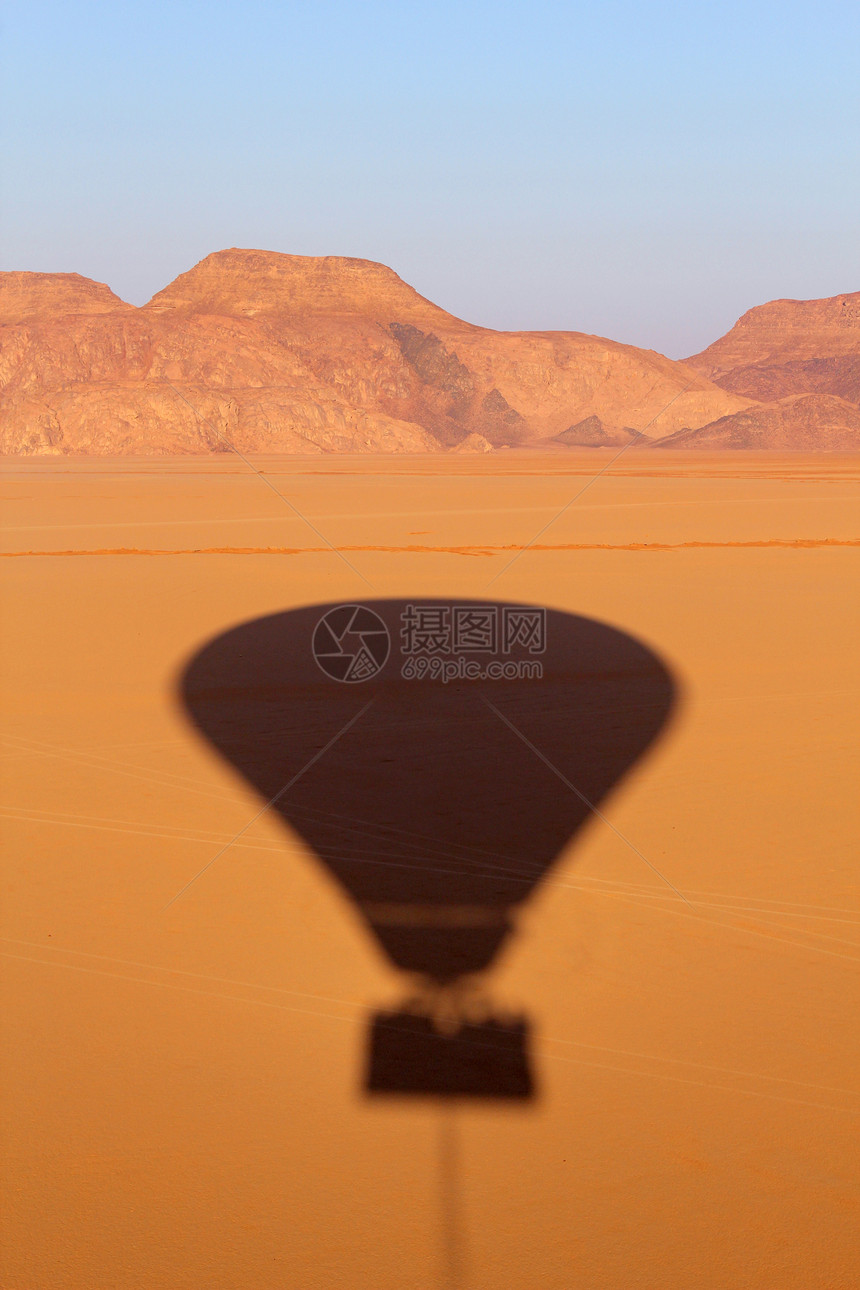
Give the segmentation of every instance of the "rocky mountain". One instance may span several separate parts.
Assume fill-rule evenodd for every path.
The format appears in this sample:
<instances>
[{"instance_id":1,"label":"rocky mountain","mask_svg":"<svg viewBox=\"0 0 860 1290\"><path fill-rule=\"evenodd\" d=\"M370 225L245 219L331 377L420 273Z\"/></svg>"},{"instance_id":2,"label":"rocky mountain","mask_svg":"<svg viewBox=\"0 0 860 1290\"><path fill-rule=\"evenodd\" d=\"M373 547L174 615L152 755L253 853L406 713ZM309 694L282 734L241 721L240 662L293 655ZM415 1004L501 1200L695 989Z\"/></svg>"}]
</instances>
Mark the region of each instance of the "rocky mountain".
<instances>
[{"instance_id":1,"label":"rocky mountain","mask_svg":"<svg viewBox=\"0 0 860 1290\"><path fill-rule=\"evenodd\" d=\"M726 390L752 399L770 401L796 394L829 394L860 404L860 292L810 301L776 300L747 311L727 334L685 362Z\"/></svg>"},{"instance_id":2,"label":"rocky mountain","mask_svg":"<svg viewBox=\"0 0 860 1290\"><path fill-rule=\"evenodd\" d=\"M653 439L685 427L699 427L749 407L750 399L721 388L700 371L650 351L579 333L504 333L469 325L426 300L383 265L357 259L294 256L234 249L210 255L138 309L121 301L107 287L72 274L7 273L0 275L0 451L8 453L172 454L227 451L292 453L471 450L547 444L625 444L637 433Z\"/></svg>"},{"instance_id":3,"label":"rocky mountain","mask_svg":"<svg viewBox=\"0 0 860 1290\"><path fill-rule=\"evenodd\" d=\"M684 429L661 439L654 447L722 449L773 449L785 451L860 451L860 406L832 395L802 394L750 406L697 429Z\"/></svg>"}]
</instances>

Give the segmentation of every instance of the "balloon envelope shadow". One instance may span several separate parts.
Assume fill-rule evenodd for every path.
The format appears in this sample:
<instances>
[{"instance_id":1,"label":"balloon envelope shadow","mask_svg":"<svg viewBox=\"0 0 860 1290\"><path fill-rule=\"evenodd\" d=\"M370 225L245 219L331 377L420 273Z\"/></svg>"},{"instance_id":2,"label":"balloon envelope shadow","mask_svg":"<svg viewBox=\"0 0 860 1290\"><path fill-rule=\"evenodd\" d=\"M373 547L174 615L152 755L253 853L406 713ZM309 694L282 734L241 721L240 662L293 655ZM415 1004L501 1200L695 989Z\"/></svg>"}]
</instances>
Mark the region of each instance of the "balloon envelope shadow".
<instances>
[{"instance_id":1,"label":"balloon envelope shadow","mask_svg":"<svg viewBox=\"0 0 860 1290\"><path fill-rule=\"evenodd\" d=\"M181 680L182 699L196 727L309 845L345 891L392 964L411 978L413 988L401 1007L375 1014L370 1026L365 1082L367 1092L524 1099L534 1096L527 1019L495 1010L486 997L482 978L512 931L515 912L600 802L658 735L673 705L674 687L667 669L646 646L604 623L555 611L474 602L383 600L359 606L315 605L240 624L206 644L188 665ZM415 621L437 629L416 638ZM452 641L457 623L474 629Z\"/></svg>"}]
</instances>

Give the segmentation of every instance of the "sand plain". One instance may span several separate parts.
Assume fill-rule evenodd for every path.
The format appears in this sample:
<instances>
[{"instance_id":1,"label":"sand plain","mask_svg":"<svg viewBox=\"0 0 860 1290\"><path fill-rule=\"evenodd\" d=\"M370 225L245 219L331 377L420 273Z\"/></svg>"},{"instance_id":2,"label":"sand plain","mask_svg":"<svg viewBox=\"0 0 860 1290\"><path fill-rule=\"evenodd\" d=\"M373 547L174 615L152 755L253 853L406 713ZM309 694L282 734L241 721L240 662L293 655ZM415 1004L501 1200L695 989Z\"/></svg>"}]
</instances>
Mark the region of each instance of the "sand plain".
<instances>
[{"instance_id":1,"label":"sand plain","mask_svg":"<svg viewBox=\"0 0 860 1290\"><path fill-rule=\"evenodd\" d=\"M262 478L237 459L6 459L3 486L3 901L5 1203L2 1283L6 1290L341 1290L570 1290L843 1290L856 1285L860 1199L860 869L857 862L859 457L631 451L609 465L609 454L253 459ZM682 693L673 724L569 849L532 896L491 976L492 995L532 1017L539 1096L530 1104L366 1098L361 1091L361 1046L369 1012L397 1000L402 986L342 894L296 835L265 814L169 909L164 906L259 810L260 801L192 730L174 695L179 668L206 638L247 619L297 606L391 596L520 600L591 616L625 630L663 657Z\"/></svg>"}]
</instances>

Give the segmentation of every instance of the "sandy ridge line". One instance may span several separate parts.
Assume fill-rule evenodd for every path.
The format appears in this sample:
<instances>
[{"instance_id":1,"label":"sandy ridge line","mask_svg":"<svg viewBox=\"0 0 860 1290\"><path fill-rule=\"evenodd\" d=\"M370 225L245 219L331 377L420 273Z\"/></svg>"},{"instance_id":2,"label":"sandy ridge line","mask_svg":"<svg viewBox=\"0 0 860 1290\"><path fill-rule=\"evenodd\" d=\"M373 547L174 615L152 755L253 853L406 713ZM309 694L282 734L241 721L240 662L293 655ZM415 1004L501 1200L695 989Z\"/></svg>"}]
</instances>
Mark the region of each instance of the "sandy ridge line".
<instances>
[{"instance_id":1,"label":"sandy ridge line","mask_svg":"<svg viewBox=\"0 0 860 1290\"><path fill-rule=\"evenodd\" d=\"M470 556L484 556L511 551L594 551L647 552L695 549L757 549L764 548L813 549L831 547L860 547L860 538L850 539L823 538L819 539L778 539L739 541L689 541L678 543L639 542L619 544L593 543L535 544L527 547L521 544L442 546L418 545L345 545L336 549L348 552L412 553L437 553ZM332 549L328 547L202 547L185 549L117 548L46 550L28 550L0 552L0 558L18 558L32 556L113 556L136 555L140 556L215 555L273 555L328 554Z\"/></svg>"}]
</instances>

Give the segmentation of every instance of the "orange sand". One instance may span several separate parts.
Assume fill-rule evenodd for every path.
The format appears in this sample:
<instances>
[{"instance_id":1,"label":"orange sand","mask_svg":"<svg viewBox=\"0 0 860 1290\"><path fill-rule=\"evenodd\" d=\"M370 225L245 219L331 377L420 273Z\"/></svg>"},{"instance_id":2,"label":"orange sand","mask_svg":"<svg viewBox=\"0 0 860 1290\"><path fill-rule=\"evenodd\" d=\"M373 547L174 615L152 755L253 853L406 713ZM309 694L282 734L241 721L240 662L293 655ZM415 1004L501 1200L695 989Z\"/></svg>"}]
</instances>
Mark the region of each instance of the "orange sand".
<instances>
[{"instance_id":1,"label":"orange sand","mask_svg":"<svg viewBox=\"0 0 860 1290\"><path fill-rule=\"evenodd\" d=\"M857 859L859 458L630 451L603 474L609 455L257 459L311 527L235 459L7 461L3 540L4 619L3 824L7 859L2 925L5 996L3 1290L610 1290L847 1290L858 1282L860 1070L860 870ZM260 803L195 735L172 697L178 668L203 641L234 623L295 605L396 595L523 599L602 619L643 640L669 663L684 692L671 730L604 807L612 823L689 899L683 905L613 830L595 821L537 890L490 982L493 997L532 1016L540 1097L528 1107L367 1100L361 1093L361 1052L369 1011L400 1000L403 987L330 879L298 840L265 815L166 913L163 906L257 811ZM348 551L349 565L327 549L325 538Z\"/></svg>"}]
</instances>

